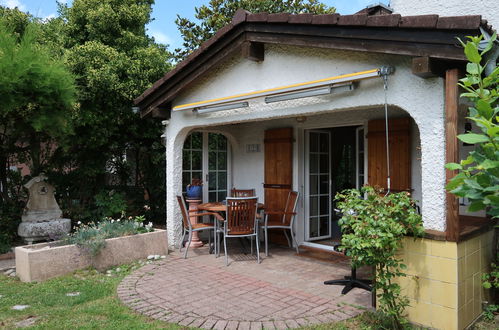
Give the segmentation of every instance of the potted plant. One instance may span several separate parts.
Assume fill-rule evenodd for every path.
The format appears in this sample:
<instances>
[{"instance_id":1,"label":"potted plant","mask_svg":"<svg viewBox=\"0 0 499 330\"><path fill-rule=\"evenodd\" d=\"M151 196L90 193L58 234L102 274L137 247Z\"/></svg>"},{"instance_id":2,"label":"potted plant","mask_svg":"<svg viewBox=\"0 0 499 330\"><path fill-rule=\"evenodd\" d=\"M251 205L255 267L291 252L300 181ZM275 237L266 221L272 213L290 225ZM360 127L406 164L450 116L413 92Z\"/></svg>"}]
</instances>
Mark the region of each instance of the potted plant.
<instances>
[{"instance_id":1,"label":"potted plant","mask_svg":"<svg viewBox=\"0 0 499 330\"><path fill-rule=\"evenodd\" d=\"M199 179L193 178L191 184L186 187L186 195L188 199L201 199L202 193L202 187L203 183L201 179Z\"/></svg>"}]
</instances>

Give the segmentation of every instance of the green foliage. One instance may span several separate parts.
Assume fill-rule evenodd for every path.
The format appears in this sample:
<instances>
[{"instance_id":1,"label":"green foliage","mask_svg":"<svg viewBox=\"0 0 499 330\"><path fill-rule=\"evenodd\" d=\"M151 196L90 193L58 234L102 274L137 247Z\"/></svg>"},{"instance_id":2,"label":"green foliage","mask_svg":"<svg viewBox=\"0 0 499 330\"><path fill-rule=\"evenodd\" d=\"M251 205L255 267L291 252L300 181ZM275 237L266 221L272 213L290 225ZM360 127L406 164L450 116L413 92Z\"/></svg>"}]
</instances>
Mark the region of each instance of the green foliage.
<instances>
[{"instance_id":1,"label":"green foliage","mask_svg":"<svg viewBox=\"0 0 499 330\"><path fill-rule=\"evenodd\" d=\"M241 8L254 13L258 12L277 13L285 12L294 14L303 13L323 14L334 13L335 7L329 7L318 0L219 0L210 0L208 5L203 5L195 8L196 13L195 17L200 22L199 24L188 19L178 16L175 22L184 40L182 48L175 50L175 58L180 61L212 36L220 29L229 23L237 10Z\"/></svg>"},{"instance_id":2,"label":"green foliage","mask_svg":"<svg viewBox=\"0 0 499 330\"><path fill-rule=\"evenodd\" d=\"M112 190L110 191L102 191L95 196L95 204L98 210L98 218L113 217L120 214L124 213L126 210L126 203L124 194Z\"/></svg>"},{"instance_id":3,"label":"green foliage","mask_svg":"<svg viewBox=\"0 0 499 330\"><path fill-rule=\"evenodd\" d=\"M479 50L479 44L483 37L470 37L466 43L462 42L466 56L468 60L466 77L461 79L459 85L466 91L460 95L470 100L474 104L469 109L469 119L475 122L481 133L468 133L459 135L458 139L463 142L475 145L475 150L469 153L468 157L459 163L448 163L445 168L452 170L460 170L458 174L447 184L447 190L460 197L467 197L471 202L469 208L470 212L480 211L485 209L488 214L495 218L499 218L499 101L499 67L495 68L489 75L484 76L485 66L481 64L487 52L492 48L496 34L487 43L484 50Z\"/></svg>"},{"instance_id":4,"label":"green foliage","mask_svg":"<svg viewBox=\"0 0 499 330\"><path fill-rule=\"evenodd\" d=\"M494 320L496 312L497 313L499 313L499 305L490 304L492 305L488 305L484 310L483 314L485 319L490 321L493 320Z\"/></svg>"},{"instance_id":5,"label":"green foliage","mask_svg":"<svg viewBox=\"0 0 499 330\"><path fill-rule=\"evenodd\" d=\"M160 142L162 128L159 121L151 119L142 119L131 111L132 101L154 82L172 68L169 63L170 55L163 46L156 44L145 32L145 26L150 20L152 0L74 0L70 6L60 5L60 18L54 22L53 34L45 38L51 42L56 39L62 44L67 66L77 78L78 98L79 106L72 115L75 133L58 149L57 158L52 162L53 168L47 174L57 187L64 209L94 209L94 196L100 191L108 189L110 184L114 190L120 189L128 201L130 197L128 187L138 187L150 200L137 202L138 210L128 210L137 214L145 203L150 204L155 213L147 214L156 217L156 221L164 219L164 171L156 171L164 165L164 149ZM96 215L84 210L85 221Z\"/></svg>"},{"instance_id":6,"label":"green foliage","mask_svg":"<svg viewBox=\"0 0 499 330\"><path fill-rule=\"evenodd\" d=\"M153 231L152 222L144 226L145 216L139 216L126 218L123 216L117 220L108 218L97 223L91 223L87 225L81 225L70 235L61 241L62 244L76 244L92 256L97 256L106 244L105 240L111 238L126 236L149 232Z\"/></svg>"},{"instance_id":7,"label":"green foliage","mask_svg":"<svg viewBox=\"0 0 499 330\"><path fill-rule=\"evenodd\" d=\"M374 188L366 186L361 191L354 189L344 191L336 195L337 204L343 215L339 222L342 230L342 240L341 247L351 259L352 265L356 267L363 265L369 265L374 267L376 274L374 285L379 303L379 310L386 315L395 328L401 328L404 322L403 313L408 304L408 299L401 295L400 286L394 282L395 277L405 276L403 271L406 267L397 256L398 251L402 248L402 240L405 235L423 236L424 232L421 217L416 210L414 201L410 197L408 193L393 193L386 196Z\"/></svg>"}]
</instances>

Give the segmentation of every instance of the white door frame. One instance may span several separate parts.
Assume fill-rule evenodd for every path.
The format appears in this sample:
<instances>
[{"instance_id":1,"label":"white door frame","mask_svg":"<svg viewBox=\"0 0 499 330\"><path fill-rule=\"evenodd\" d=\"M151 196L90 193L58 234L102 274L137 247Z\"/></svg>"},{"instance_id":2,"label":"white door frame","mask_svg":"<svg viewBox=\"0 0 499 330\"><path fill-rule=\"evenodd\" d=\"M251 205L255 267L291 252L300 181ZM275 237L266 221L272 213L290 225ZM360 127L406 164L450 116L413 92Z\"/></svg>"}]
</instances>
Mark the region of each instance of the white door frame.
<instances>
[{"instance_id":1,"label":"white door frame","mask_svg":"<svg viewBox=\"0 0 499 330\"><path fill-rule=\"evenodd\" d=\"M331 143L331 131L316 129L305 130L305 173L304 184L305 192L304 196L305 208L304 212L305 216L305 241L311 241L324 239L331 236L331 219L332 215L331 210L332 201L331 192ZM310 168L310 133L327 134L329 138L328 149L328 189L329 193L328 196L328 231L327 229L328 234L311 238L310 235L310 220L309 222L310 214ZM320 161L318 167L319 171L318 180L318 184L320 187ZM320 215L320 195L319 193L318 210ZM318 229L320 233L320 216L318 219ZM320 145L317 146L319 149Z\"/></svg>"},{"instance_id":2,"label":"white door frame","mask_svg":"<svg viewBox=\"0 0 499 330\"><path fill-rule=\"evenodd\" d=\"M300 161L298 165L303 166L300 171L303 175L300 181L301 187L303 192L302 196L303 212L301 219L303 228L303 241L299 243L301 245L321 249L327 251L334 251L334 247L322 244L315 243L311 241L306 240L307 235L306 231L307 229L308 207L308 191L309 187L307 186L308 180L307 176L308 174L308 135L307 131L312 130L317 130L340 127L350 127L359 126L358 129L364 128L364 184L367 180L368 176L368 152L367 154L368 146L368 141L367 137L368 127L366 120L361 122L356 122L343 125L326 124L315 126L307 126L306 124L300 127L301 131L302 143L299 144L302 146L301 152L303 161ZM358 142L356 137L356 152L358 147ZM358 152L356 155L356 162L358 162Z\"/></svg>"}]
</instances>

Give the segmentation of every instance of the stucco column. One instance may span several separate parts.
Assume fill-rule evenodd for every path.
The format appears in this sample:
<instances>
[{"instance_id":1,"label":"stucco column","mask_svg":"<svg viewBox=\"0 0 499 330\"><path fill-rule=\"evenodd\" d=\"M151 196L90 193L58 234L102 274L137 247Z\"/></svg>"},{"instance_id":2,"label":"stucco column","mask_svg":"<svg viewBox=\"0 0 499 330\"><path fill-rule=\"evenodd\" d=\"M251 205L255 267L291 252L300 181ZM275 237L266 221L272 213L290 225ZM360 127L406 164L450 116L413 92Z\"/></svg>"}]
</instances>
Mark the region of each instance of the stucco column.
<instances>
[{"instance_id":1,"label":"stucco column","mask_svg":"<svg viewBox=\"0 0 499 330\"><path fill-rule=\"evenodd\" d=\"M167 221L168 243L170 249L174 249L181 237L182 227L181 215L179 207L177 204L176 195L181 193L182 167L182 145L183 139L178 137L178 132L172 124L165 133L166 137L166 156L167 160L166 165L166 189Z\"/></svg>"}]
</instances>

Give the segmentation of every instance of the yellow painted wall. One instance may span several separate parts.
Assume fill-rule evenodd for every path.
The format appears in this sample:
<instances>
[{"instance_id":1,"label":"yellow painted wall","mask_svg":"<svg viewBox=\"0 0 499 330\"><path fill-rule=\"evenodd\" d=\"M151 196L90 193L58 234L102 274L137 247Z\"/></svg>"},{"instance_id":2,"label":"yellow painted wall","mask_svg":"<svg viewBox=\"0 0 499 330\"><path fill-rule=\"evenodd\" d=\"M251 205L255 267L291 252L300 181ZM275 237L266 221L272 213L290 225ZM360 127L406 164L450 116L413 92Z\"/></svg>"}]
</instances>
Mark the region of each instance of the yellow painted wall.
<instances>
[{"instance_id":1,"label":"yellow painted wall","mask_svg":"<svg viewBox=\"0 0 499 330\"><path fill-rule=\"evenodd\" d=\"M460 243L424 239L404 238L404 248L400 256L408 267L406 271L407 277L398 278L403 293L410 299L410 306L406 310L408 318L411 322L439 329L463 329L467 326L481 314L485 291L481 285L481 279L482 273L488 271L492 256L492 251L493 230L481 235Z\"/></svg>"}]
</instances>

